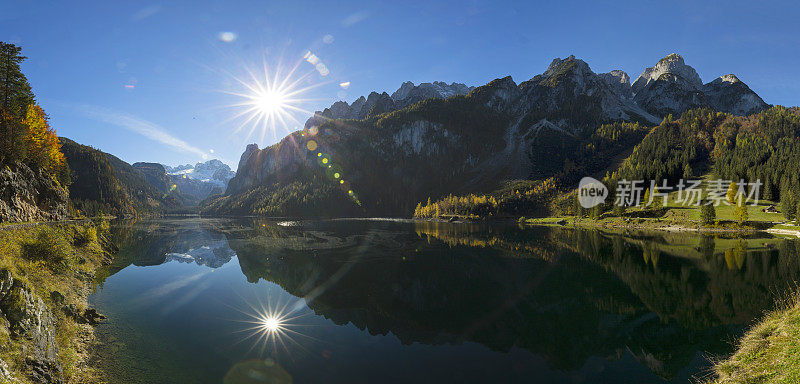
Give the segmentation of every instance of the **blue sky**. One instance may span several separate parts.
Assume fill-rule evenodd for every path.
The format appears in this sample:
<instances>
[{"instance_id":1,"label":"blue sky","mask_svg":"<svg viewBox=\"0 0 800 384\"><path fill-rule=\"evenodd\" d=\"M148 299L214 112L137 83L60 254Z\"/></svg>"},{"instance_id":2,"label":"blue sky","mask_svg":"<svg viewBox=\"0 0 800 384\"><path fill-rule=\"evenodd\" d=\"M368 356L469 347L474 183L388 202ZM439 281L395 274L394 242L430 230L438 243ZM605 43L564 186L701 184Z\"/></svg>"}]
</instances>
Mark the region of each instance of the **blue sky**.
<instances>
[{"instance_id":1,"label":"blue sky","mask_svg":"<svg viewBox=\"0 0 800 384\"><path fill-rule=\"evenodd\" d=\"M244 119L233 119L243 108L230 106L242 100L233 93L245 90L235 79L247 79L247 72L267 66L298 67L293 78L301 78L303 87L310 86L296 106L305 111L319 110L339 99L350 101L373 90L392 92L404 81L445 81L479 85L510 74L518 83L544 71L552 58L573 55L586 61L596 73L622 68L635 80L642 70L670 52L681 53L706 82L726 73L734 73L771 104L799 105L800 81L795 74L800 53L800 33L796 21L800 6L788 2L765 5L749 2L616 1L612 2L380 1L78 1L14 0L0 3L0 40L21 44L28 59L23 68L59 134L101 149L129 162L152 161L173 165L201 161L204 157L221 159L234 167L247 142L257 142L261 148L273 143L305 122L308 112L294 112L299 124L291 122L272 131L249 133L249 125L237 131ZM325 65L325 72L302 59L309 50ZM351 83L346 90L339 83Z\"/></svg>"}]
</instances>

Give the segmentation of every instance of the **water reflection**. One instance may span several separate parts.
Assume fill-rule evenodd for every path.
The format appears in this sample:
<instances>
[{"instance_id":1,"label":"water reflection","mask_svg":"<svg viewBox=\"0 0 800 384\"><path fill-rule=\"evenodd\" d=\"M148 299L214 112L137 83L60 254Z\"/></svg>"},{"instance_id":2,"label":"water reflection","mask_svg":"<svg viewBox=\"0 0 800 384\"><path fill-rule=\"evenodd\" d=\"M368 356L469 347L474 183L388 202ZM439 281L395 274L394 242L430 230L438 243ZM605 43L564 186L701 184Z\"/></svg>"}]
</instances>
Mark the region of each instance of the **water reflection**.
<instances>
[{"instance_id":1,"label":"water reflection","mask_svg":"<svg viewBox=\"0 0 800 384\"><path fill-rule=\"evenodd\" d=\"M550 368L565 373L582 371L596 359L625 362L628 355L660 378L678 381L702 373L707 363L702 357L730 352L730 341L753 319L772 306L776 297L796 281L800 272L796 241L767 238L744 239L667 234L628 233L623 236L595 231L435 223L390 223L361 221L301 222L289 227L265 220L238 221L195 220L118 226L119 255L105 276L110 276L130 265L156 265L172 261L187 261L216 269L235 258L248 282L270 281L299 299L299 306L340 326L351 324L368 335L394 335L403 345L458 346L473 342L505 354L520 348L542 357ZM284 320L264 310L253 327L266 336L276 335ZM624 365L606 381L631 379L635 366ZM571 376L573 381L598 382L590 376ZM425 377L422 372L407 376L409 380ZM652 382L656 379L643 377L641 382Z\"/></svg>"}]
</instances>

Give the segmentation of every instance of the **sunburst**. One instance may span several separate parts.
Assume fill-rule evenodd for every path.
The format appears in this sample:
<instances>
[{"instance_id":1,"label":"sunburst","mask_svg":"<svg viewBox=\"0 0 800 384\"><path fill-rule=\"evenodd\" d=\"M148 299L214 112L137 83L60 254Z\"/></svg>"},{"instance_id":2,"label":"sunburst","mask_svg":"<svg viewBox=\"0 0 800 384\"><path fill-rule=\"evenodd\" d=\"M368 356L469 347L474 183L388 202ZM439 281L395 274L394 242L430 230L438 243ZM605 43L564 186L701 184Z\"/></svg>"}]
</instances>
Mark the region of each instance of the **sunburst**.
<instances>
[{"instance_id":1,"label":"sunburst","mask_svg":"<svg viewBox=\"0 0 800 384\"><path fill-rule=\"evenodd\" d=\"M292 302L288 301L281 304L273 302L268 297L266 304L260 302L256 305L248 304L250 311L239 311L249 318L242 322L248 325L239 331L246 335L241 341L249 340L252 344L250 349L259 349L262 354L266 352L276 353L281 349L290 352L290 346L298 347L304 349L300 343L298 338L314 339L308 335L304 334L299 328L308 327L297 320L309 314L300 312L304 305L302 300Z\"/></svg>"},{"instance_id":2,"label":"sunburst","mask_svg":"<svg viewBox=\"0 0 800 384\"><path fill-rule=\"evenodd\" d=\"M240 99L230 106L241 110L229 120L239 120L240 124L231 134L238 134L247 128L247 133L243 140L250 140L254 138L263 141L268 133L272 134L273 138L277 139L280 133L287 134L303 125L296 115L308 116L314 113L303 108L304 103L314 100L306 97L307 91L325 84L321 82L315 82L312 77L314 73L313 69L301 74L299 68L303 61L299 61L290 68L286 69L280 64L270 67L264 58L262 67L258 72L246 67L247 76L246 80L228 73L242 89L235 91L223 91Z\"/></svg>"}]
</instances>

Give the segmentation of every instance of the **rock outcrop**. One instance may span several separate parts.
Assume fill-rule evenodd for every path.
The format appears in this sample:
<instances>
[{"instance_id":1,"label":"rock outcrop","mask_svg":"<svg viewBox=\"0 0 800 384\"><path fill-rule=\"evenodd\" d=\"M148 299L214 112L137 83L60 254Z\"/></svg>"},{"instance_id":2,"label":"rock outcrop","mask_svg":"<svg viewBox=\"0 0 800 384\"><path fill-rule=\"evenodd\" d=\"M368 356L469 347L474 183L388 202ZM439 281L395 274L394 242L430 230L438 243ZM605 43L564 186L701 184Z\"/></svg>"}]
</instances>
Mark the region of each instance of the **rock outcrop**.
<instances>
[{"instance_id":1,"label":"rock outcrop","mask_svg":"<svg viewBox=\"0 0 800 384\"><path fill-rule=\"evenodd\" d=\"M60 186L41 170L36 171L21 163L17 163L0 168L0 222L19 222L40 221L61 220L66 218L68 214L68 197L66 188Z\"/></svg>"},{"instance_id":2,"label":"rock outcrop","mask_svg":"<svg viewBox=\"0 0 800 384\"><path fill-rule=\"evenodd\" d=\"M13 278L7 270L0 270L0 321L8 326L12 336L26 341L23 345L30 378L36 382L43 383L63 383L62 367L58 360L58 349L55 338L55 317L42 299L37 296L21 282Z\"/></svg>"},{"instance_id":3,"label":"rock outcrop","mask_svg":"<svg viewBox=\"0 0 800 384\"><path fill-rule=\"evenodd\" d=\"M606 82L613 92L622 97L627 98L632 98L632 93L630 79L629 75L625 72L620 70L613 70L608 73L602 73L597 75Z\"/></svg>"}]
</instances>

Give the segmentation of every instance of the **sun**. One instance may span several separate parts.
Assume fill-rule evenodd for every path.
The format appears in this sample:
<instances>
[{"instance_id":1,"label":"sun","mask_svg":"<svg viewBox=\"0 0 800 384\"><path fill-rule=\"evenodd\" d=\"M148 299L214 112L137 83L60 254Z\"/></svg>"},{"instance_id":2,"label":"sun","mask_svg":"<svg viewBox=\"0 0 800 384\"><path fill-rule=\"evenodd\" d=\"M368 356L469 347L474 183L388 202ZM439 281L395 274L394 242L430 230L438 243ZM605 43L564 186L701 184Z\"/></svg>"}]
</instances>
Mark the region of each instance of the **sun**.
<instances>
[{"instance_id":1,"label":"sun","mask_svg":"<svg viewBox=\"0 0 800 384\"><path fill-rule=\"evenodd\" d=\"M272 300L268 296L265 303L259 298L257 302L244 301L249 310L231 307L242 314L244 318L235 320L246 325L235 332L243 335L239 342L247 342L251 345L251 349L257 349L264 353L276 354L280 350L290 353L296 347L303 348L304 341L317 340L302 330L310 324L304 324L301 319L314 313L302 310L307 307L303 299Z\"/></svg>"},{"instance_id":2,"label":"sun","mask_svg":"<svg viewBox=\"0 0 800 384\"><path fill-rule=\"evenodd\" d=\"M229 121L240 120L241 124L231 133L235 135L248 128L245 140L256 138L263 141L269 132L275 140L303 126L298 117L314 114L302 107L313 99L306 98L308 91L323 84L312 80L313 70L303 74L298 73L300 61L293 67L287 69L279 65L268 67L265 60L262 70L252 70L247 66L243 66L247 76L241 78L226 72L238 85L239 90L225 90L221 92L237 97L238 101L227 106L239 109L238 113L231 117Z\"/></svg>"},{"instance_id":3,"label":"sun","mask_svg":"<svg viewBox=\"0 0 800 384\"><path fill-rule=\"evenodd\" d=\"M265 317L260 320L264 329L265 330L269 332L276 332L280 330L281 328L281 323L279 319L275 317Z\"/></svg>"},{"instance_id":4,"label":"sun","mask_svg":"<svg viewBox=\"0 0 800 384\"><path fill-rule=\"evenodd\" d=\"M261 93L254 95L254 103L259 109L261 113L269 115L276 113L282 113L284 110L284 104L287 97L279 91L273 90L268 90Z\"/></svg>"}]
</instances>

